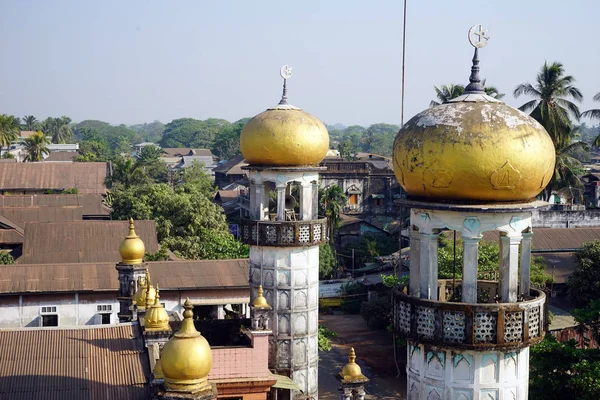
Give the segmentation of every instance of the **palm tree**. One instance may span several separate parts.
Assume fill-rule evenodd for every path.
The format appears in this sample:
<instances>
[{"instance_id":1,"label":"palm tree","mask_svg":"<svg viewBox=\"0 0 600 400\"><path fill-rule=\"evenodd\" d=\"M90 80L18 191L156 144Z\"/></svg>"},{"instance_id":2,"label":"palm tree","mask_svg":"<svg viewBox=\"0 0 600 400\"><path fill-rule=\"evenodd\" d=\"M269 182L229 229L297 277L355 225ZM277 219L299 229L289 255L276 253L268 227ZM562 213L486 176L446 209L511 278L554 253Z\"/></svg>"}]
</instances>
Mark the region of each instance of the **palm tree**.
<instances>
[{"instance_id":1,"label":"palm tree","mask_svg":"<svg viewBox=\"0 0 600 400\"><path fill-rule=\"evenodd\" d=\"M571 117L578 121L580 117L580 111L576 104L572 102L568 98L581 102L583 98L580 90L573 85L575 78L570 75L566 75L562 64L556 61L549 65L546 61L537 75L535 85L528 83L518 84L513 93L516 99L521 95L527 95L535 98L522 105L519 109L524 112L531 111L530 115L543 125L551 137L557 149L566 148L573 138L569 136L573 131L571 125Z\"/></svg>"},{"instance_id":2,"label":"palm tree","mask_svg":"<svg viewBox=\"0 0 600 400\"><path fill-rule=\"evenodd\" d=\"M45 155L49 154L48 146L49 142L46 136L43 132L39 131L33 135L28 138L24 140L24 148L27 154L24 160L26 162L36 162L43 161Z\"/></svg>"},{"instance_id":3,"label":"palm tree","mask_svg":"<svg viewBox=\"0 0 600 400\"><path fill-rule=\"evenodd\" d=\"M593 119L600 119L600 109L591 109L581 113L581 117L585 117ZM593 144L595 148L596 147L600 147L600 134L595 140ZM594 101L599 101L600 103L600 92L598 92L593 98Z\"/></svg>"},{"instance_id":4,"label":"palm tree","mask_svg":"<svg viewBox=\"0 0 600 400\"><path fill-rule=\"evenodd\" d=\"M36 118L32 115L27 115L23 117L24 126L25 130L29 131L33 131L35 127L38 122Z\"/></svg>"},{"instance_id":5,"label":"palm tree","mask_svg":"<svg viewBox=\"0 0 600 400\"><path fill-rule=\"evenodd\" d=\"M142 166L129 157L118 157L112 165L112 172L106 179L106 184L111 187L116 184L122 184L126 189L134 185L146 183L150 180L145 174Z\"/></svg>"},{"instance_id":6,"label":"palm tree","mask_svg":"<svg viewBox=\"0 0 600 400\"><path fill-rule=\"evenodd\" d=\"M455 85L456 84L451 84L447 86L445 85L441 85L440 88L434 86L434 90L435 90L438 101L432 100L430 103L430 107L433 107L439 105L459 96L460 96L464 93L465 87L459 84Z\"/></svg>"},{"instance_id":7,"label":"palm tree","mask_svg":"<svg viewBox=\"0 0 600 400\"><path fill-rule=\"evenodd\" d=\"M13 116L2 114L0 114L0 154L3 147L8 148L11 144L17 140L19 135L20 129L20 125L18 119Z\"/></svg>"},{"instance_id":8,"label":"palm tree","mask_svg":"<svg viewBox=\"0 0 600 400\"><path fill-rule=\"evenodd\" d=\"M430 103L430 108L441 104L460 96L464 94L465 86L461 85L450 84L449 86L443 85L439 88L434 86L434 90L435 90L438 101L432 100ZM501 99L505 95L499 92L497 88L493 86L485 87L485 78L482 82L485 92L487 95L496 99Z\"/></svg>"},{"instance_id":9,"label":"palm tree","mask_svg":"<svg viewBox=\"0 0 600 400\"><path fill-rule=\"evenodd\" d=\"M59 118L54 118L48 117L42 124L42 130L46 135L51 137L52 143L64 143L69 140L71 140L73 136L73 132L70 126L71 120L69 117L63 116Z\"/></svg>"},{"instance_id":10,"label":"palm tree","mask_svg":"<svg viewBox=\"0 0 600 400\"><path fill-rule=\"evenodd\" d=\"M341 225L341 212L347 201L347 197L345 196L341 187L337 185L332 185L324 189L320 190L319 213L327 217L329 226L330 240L332 244L335 239L335 234Z\"/></svg>"}]
</instances>

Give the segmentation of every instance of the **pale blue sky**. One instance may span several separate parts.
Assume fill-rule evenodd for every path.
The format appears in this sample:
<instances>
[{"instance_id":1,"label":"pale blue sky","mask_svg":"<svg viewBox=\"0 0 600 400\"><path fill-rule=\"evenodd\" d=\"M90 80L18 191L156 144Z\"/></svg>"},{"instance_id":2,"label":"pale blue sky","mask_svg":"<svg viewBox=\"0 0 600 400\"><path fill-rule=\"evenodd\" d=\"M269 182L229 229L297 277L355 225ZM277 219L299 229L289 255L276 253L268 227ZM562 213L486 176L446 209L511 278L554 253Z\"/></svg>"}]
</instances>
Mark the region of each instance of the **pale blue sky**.
<instances>
[{"instance_id":1,"label":"pale blue sky","mask_svg":"<svg viewBox=\"0 0 600 400\"><path fill-rule=\"evenodd\" d=\"M165 122L181 117L238 119L256 114L279 100L281 91L280 66L288 63L295 71L289 83L290 101L328 123L369 125L376 122L400 123L402 16L402 0L342 1L205 1L100 1L0 0L0 80L0 112L21 116L32 113L39 119L67 114L75 121L94 119L130 124L159 120ZM600 32L598 28L600 0L479 0L408 0L406 87L406 119L428 106L434 95L432 85L467 82L473 50L466 39L469 26L482 22L491 32L490 44L481 52L482 77L505 93L508 104L521 105L526 98L515 100L510 94L518 82L532 81L544 61L562 60L568 73L574 75L586 98L581 109L600 108L590 98L600 90Z\"/></svg>"}]
</instances>

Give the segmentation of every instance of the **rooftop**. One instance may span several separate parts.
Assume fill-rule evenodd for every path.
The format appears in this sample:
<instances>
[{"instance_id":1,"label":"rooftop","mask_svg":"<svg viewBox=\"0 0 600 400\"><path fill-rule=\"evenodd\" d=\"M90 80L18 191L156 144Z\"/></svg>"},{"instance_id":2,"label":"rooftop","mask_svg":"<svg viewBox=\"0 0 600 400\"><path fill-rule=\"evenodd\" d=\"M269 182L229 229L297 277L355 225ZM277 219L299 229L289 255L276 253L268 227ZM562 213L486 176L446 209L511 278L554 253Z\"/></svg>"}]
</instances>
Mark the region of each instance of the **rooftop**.
<instances>
[{"instance_id":1,"label":"rooftop","mask_svg":"<svg viewBox=\"0 0 600 400\"><path fill-rule=\"evenodd\" d=\"M109 216L111 210L103 204L103 196L100 194L67 194L49 195L0 195L0 208L15 207L39 207L37 206L50 207L81 206L83 215Z\"/></svg>"},{"instance_id":2,"label":"rooftop","mask_svg":"<svg viewBox=\"0 0 600 400\"><path fill-rule=\"evenodd\" d=\"M82 221L38 222L25 224L25 236L23 248L23 255L16 261L20 264L85 263L108 262L116 263L121 259L119 248L122 241L128 230L128 221L113 221L87 220ZM145 243L146 252L153 253L159 250L155 227L155 221L135 221L136 232Z\"/></svg>"},{"instance_id":3,"label":"rooftop","mask_svg":"<svg viewBox=\"0 0 600 400\"><path fill-rule=\"evenodd\" d=\"M102 194L106 192L105 180L108 172L108 163L75 163L53 162L40 162L38 163L0 163L0 191L45 190L61 190L71 188L77 188L79 192L85 194L89 193Z\"/></svg>"},{"instance_id":4,"label":"rooftop","mask_svg":"<svg viewBox=\"0 0 600 400\"><path fill-rule=\"evenodd\" d=\"M0 397L13 400L24 399L131 399L150 399L150 391L146 376L150 371L148 357L144 355L144 346L135 326L125 324L120 326L70 329L52 329L44 328L36 329L0 331L0 339L3 349L0 353Z\"/></svg>"}]
</instances>

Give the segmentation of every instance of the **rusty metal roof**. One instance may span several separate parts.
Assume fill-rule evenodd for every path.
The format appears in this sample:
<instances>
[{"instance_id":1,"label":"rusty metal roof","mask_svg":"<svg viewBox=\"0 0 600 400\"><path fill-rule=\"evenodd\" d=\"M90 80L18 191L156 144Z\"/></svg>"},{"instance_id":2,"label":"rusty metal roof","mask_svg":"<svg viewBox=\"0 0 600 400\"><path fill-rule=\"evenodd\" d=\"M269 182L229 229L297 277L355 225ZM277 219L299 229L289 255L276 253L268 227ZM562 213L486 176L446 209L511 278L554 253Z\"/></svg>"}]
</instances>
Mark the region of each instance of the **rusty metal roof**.
<instances>
[{"instance_id":1,"label":"rusty metal roof","mask_svg":"<svg viewBox=\"0 0 600 400\"><path fill-rule=\"evenodd\" d=\"M48 292L117 291L119 287L118 274L115 268L116 262L108 263L43 264L30 264L0 265L0 295L5 294ZM249 259L229 260L160 261L147 263L153 284L157 282L162 290L234 288L248 288L249 266Z\"/></svg>"},{"instance_id":2,"label":"rusty metal roof","mask_svg":"<svg viewBox=\"0 0 600 400\"><path fill-rule=\"evenodd\" d=\"M44 206L39 207L0 207L0 216L4 217L13 222L19 226L23 226L27 222L41 222L64 221L73 221L82 220L82 212L83 208L79 206L51 207Z\"/></svg>"},{"instance_id":3,"label":"rusty metal roof","mask_svg":"<svg viewBox=\"0 0 600 400\"><path fill-rule=\"evenodd\" d=\"M162 152L166 154L166 156L170 157L185 156L190 156L194 155L197 156L201 156L214 157L210 149L203 149L181 148L162 148Z\"/></svg>"},{"instance_id":4,"label":"rusty metal roof","mask_svg":"<svg viewBox=\"0 0 600 400\"><path fill-rule=\"evenodd\" d=\"M20 400L31 399L67 400L76 399L136 399L145 400L150 398L150 389L147 378L151 374L147 356L136 326L126 324L117 326L69 329L40 328L36 329L0 331L0 343L2 347L0 354L0 399Z\"/></svg>"},{"instance_id":5,"label":"rusty metal roof","mask_svg":"<svg viewBox=\"0 0 600 400\"><path fill-rule=\"evenodd\" d=\"M43 190L60 190L70 188L77 188L80 193L91 193L102 194L106 192L105 179L108 172L108 163L99 163L95 162L83 163L48 162L38 163L0 163L0 191Z\"/></svg>"},{"instance_id":6,"label":"rusty metal roof","mask_svg":"<svg viewBox=\"0 0 600 400\"><path fill-rule=\"evenodd\" d=\"M549 252L561 250L563 251L570 250L572 251L581 248L584 243L591 241L600 239L600 228L535 228L532 242L532 250L540 252L542 251ZM483 233L483 240L490 242L499 242L499 233L495 231L488 231Z\"/></svg>"},{"instance_id":7,"label":"rusty metal roof","mask_svg":"<svg viewBox=\"0 0 600 400\"><path fill-rule=\"evenodd\" d=\"M46 159L43 160L46 162L73 162L73 160L78 154L77 152L63 151L56 151L54 152L50 152L50 153Z\"/></svg>"},{"instance_id":8,"label":"rusty metal roof","mask_svg":"<svg viewBox=\"0 0 600 400\"><path fill-rule=\"evenodd\" d=\"M108 216L111 210L103 204L103 196L100 194L60 194L56 195L48 194L41 194L39 195L0 195L0 207L4 208L9 207L35 207L39 206L52 207L81 206L83 215L95 215Z\"/></svg>"},{"instance_id":9,"label":"rusty metal roof","mask_svg":"<svg viewBox=\"0 0 600 400\"><path fill-rule=\"evenodd\" d=\"M22 256L16 261L20 264L85 263L111 262L115 263L120 261L119 247L128 231L128 221L84 220L84 221L37 222L25 224L25 235ZM135 221L136 232L145 243L146 252L155 253L159 248L155 227L155 221Z\"/></svg>"}]
</instances>

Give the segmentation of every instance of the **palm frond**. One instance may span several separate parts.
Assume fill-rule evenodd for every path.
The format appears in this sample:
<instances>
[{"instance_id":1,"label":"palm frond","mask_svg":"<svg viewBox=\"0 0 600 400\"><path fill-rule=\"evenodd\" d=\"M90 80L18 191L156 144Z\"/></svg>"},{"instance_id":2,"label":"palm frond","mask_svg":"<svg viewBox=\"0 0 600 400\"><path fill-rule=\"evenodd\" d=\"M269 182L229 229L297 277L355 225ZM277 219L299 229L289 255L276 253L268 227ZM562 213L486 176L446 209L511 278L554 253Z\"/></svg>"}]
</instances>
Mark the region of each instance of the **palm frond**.
<instances>
[{"instance_id":1,"label":"palm frond","mask_svg":"<svg viewBox=\"0 0 600 400\"><path fill-rule=\"evenodd\" d=\"M520 84L514 89L513 94L514 97L517 98L521 95L528 95L532 97L536 97L539 98L541 97L541 93L537 90L530 84L528 83L523 83L525 84Z\"/></svg>"},{"instance_id":2,"label":"palm frond","mask_svg":"<svg viewBox=\"0 0 600 400\"><path fill-rule=\"evenodd\" d=\"M527 112L534 109L538 106L539 102L539 100L532 100L520 106L518 109L524 112Z\"/></svg>"},{"instance_id":3,"label":"palm frond","mask_svg":"<svg viewBox=\"0 0 600 400\"><path fill-rule=\"evenodd\" d=\"M595 96L594 94L593 100L596 101L600 101L600 92L598 92Z\"/></svg>"},{"instance_id":4,"label":"palm frond","mask_svg":"<svg viewBox=\"0 0 600 400\"><path fill-rule=\"evenodd\" d=\"M591 109L581 113L581 117L589 118L594 119L600 119L600 109Z\"/></svg>"}]
</instances>

